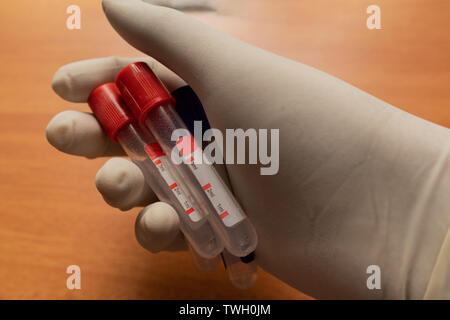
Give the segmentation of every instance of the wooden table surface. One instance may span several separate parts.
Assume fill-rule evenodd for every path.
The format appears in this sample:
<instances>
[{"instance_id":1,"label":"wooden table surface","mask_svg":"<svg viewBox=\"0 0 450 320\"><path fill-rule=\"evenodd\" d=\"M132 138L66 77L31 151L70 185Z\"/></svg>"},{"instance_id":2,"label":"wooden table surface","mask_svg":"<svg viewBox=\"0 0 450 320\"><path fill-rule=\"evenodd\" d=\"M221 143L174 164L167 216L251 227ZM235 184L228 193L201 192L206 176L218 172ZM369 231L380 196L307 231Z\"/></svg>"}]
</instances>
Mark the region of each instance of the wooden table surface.
<instances>
[{"instance_id":1,"label":"wooden table surface","mask_svg":"<svg viewBox=\"0 0 450 320\"><path fill-rule=\"evenodd\" d=\"M217 298L228 299L302 299L306 296L261 270L259 282L249 291L234 290L222 269L206 274L196 271L187 253L165 253L153 255L140 248L134 237L133 225L137 209L124 214L107 206L94 187L94 176L106 159L88 160L60 153L51 147L45 139L45 127L53 115L62 110L70 109L87 111L87 105L67 103L53 93L50 85L53 74L60 65L77 60L110 55L139 56L137 52L122 41L109 25L102 13L100 1L84 0L1 1L0 7L1 52L0 103L0 299L98 299L126 298L151 299ZM450 126L450 2L446 0L398 0L394 1L372 0L327 0L239 1L231 0L234 6L223 9L222 13L190 13L210 25L263 48L323 70L407 111L445 126ZM66 30L66 8L71 4L80 5L82 13L82 30ZM82 289L69 291L66 287L66 267L73 264L80 265L82 273ZM366 26L366 7L377 3L381 8L382 30L368 30Z\"/></svg>"}]
</instances>

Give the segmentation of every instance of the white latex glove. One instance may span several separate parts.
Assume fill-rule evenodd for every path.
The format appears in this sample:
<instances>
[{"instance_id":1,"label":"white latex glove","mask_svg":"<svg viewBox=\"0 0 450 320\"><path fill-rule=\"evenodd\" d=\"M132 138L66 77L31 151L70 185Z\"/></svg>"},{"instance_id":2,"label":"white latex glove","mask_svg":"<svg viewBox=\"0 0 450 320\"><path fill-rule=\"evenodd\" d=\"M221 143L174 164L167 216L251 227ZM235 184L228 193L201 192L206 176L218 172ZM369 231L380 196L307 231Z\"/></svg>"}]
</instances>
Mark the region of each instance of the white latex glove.
<instances>
[{"instance_id":1,"label":"white latex glove","mask_svg":"<svg viewBox=\"0 0 450 320\"><path fill-rule=\"evenodd\" d=\"M163 6L181 10L216 10L220 3L220 0L145 0L143 1L151 4Z\"/></svg>"},{"instance_id":2,"label":"white latex glove","mask_svg":"<svg viewBox=\"0 0 450 320\"><path fill-rule=\"evenodd\" d=\"M259 242L256 254L258 262L264 269L289 284L314 297L321 298L450 298L449 260L450 252L450 196L449 130L406 113L344 82L315 69L259 49L217 31L175 10L151 5L137 0L103 0L103 6L110 23L127 42L158 61L150 61L151 66L171 90L187 82L200 97L212 126L216 128L280 128L280 169L277 175L261 176L257 165L227 165L227 171L234 191L257 230ZM105 137L92 115L70 111L57 115L47 127L47 139L60 151L90 157L119 154L120 149ZM105 58L69 64L58 70L53 81L53 88L62 98L76 102L85 102L90 91L99 84L113 80L116 73L131 61L115 58ZM109 160L96 177L97 186L109 204L124 209L150 203L154 198L136 167L124 160ZM165 248L180 247L181 242L174 212L166 205L158 204L146 208L138 220L137 239L153 252ZM377 264L381 270L381 290L368 290L366 268Z\"/></svg>"}]
</instances>

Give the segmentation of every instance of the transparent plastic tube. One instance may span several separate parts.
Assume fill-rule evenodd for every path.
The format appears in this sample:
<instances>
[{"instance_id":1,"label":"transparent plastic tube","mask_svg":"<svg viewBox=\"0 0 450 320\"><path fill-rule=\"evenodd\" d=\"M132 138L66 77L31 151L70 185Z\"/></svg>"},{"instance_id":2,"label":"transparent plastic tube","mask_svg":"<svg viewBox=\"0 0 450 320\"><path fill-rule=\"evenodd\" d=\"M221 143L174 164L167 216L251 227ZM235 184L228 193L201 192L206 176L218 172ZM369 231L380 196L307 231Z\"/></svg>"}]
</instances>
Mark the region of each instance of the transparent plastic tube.
<instances>
[{"instance_id":1,"label":"transparent plastic tube","mask_svg":"<svg viewBox=\"0 0 450 320\"><path fill-rule=\"evenodd\" d=\"M203 158L203 153L188 130L183 122L176 113L171 104L165 104L151 109L147 114L145 124L159 143L166 154L180 153L186 162L175 166L203 210L210 213L209 218L217 232L221 236L228 251L234 255L240 257L246 256L255 250L257 243L256 232L240 206L212 165L208 164L207 160ZM179 138L176 141L172 140L172 133L177 129L186 129L186 135Z\"/></svg>"},{"instance_id":2,"label":"transparent plastic tube","mask_svg":"<svg viewBox=\"0 0 450 320\"><path fill-rule=\"evenodd\" d=\"M88 103L107 135L114 141L120 143L131 159L141 170L146 180L159 199L172 205L176 211L179 217L180 228L188 242L202 258L211 259L217 256L223 249L223 243L221 238L217 237L207 217L207 213L202 210L181 179L176 175L176 171L161 148L148 131L140 127L133 118L114 83L107 83L94 89L89 96ZM196 259L201 262L201 259Z\"/></svg>"},{"instance_id":3,"label":"transparent plastic tube","mask_svg":"<svg viewBox=\"0 0 450 320\"><path fill-rule=\"evenodd\" d=\"M192 260L194 264L200 271L204 272L208 272L214 270L220 263L219 255L213 258L207 259L199 255L189 242L190 241L187 241L188 249L190 253Z\"/></svg>"},{"instance_id":4,"label":"transparent plastic tube","mask_svg":"<svg viewBox=\"0 0 450 320\"><path fill-rule=\"evenodd\" d=\"M172 205L178 213L180 220L180 228L188 241L199 255L207 259L211 259L217 256L223 250L223 244L219 237L217 238L206 216L201 210L187 189L180 180L176 178L170 163L158 144L154 141L150 135L136 125L131 123L118 130L117 139L131 159L142 171L147 182L160 200L164 201Z\"/></svg>"},{"instance_id":5,"label":"transparent plastic tube","mask_svg":"<svg viewBox=\"0 0 450 320\"><path fill-rule=\"evenodd\" d=\"M222 257L225 268L229 279L232 284L236 287L240 289L248 289L254 285L258 277L258 271L257 264L252 254L244 258L240 258L232 255L226 249L222 253Z\"/></svg>"}]
</instances>

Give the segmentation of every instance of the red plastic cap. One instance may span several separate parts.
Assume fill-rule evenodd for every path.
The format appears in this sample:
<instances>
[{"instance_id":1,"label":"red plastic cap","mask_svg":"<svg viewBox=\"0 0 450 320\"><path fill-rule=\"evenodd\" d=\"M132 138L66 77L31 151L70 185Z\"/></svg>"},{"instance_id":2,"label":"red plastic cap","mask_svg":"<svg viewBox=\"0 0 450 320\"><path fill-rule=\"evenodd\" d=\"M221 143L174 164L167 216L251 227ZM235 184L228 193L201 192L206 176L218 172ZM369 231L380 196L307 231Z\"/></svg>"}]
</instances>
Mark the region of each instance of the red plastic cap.
<instances>
[{"instance_id":1,"label":"red plastic cap","mask_svg":"<svg viewBox=\"0 0 450 320\"><path fill-rule=\"evenodd\" d=\"M88 103L102 127L109 137L115 142L117 142L117 135L120 129L132 122L134 119L123 100L117 87L114 83L108 83L99 86L92 91L88 99Z\"/></svg>"},{"instance_id":2,"label":"red plastic cap","mask_svg":"<svg viewBox=\"0 0 450 320\"><path fill-rule=\"evenodd\" d=\"M170 103L175 106L175 100L170 94L161 82L145 62L138 62L129 65L120 71L116 78L116 84L124 100L140 123L143 124L148 112L153 108L166 103Z\"/></svg>"}]
</instances>

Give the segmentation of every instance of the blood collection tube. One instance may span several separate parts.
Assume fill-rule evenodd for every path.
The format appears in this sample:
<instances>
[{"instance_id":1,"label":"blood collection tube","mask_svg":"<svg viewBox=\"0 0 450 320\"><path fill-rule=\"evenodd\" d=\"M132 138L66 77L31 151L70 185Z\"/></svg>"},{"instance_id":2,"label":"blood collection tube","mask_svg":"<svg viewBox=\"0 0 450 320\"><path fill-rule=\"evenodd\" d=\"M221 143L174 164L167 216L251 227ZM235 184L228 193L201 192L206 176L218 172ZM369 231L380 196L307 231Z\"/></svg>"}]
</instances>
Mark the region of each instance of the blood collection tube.
<instances>
[{"instance_id":1,"label":"blood collection tube","mask_svg":"<svg viewBox=\"0 0 450 320\"><path fill-rule=\"evenodd\" d=\"M204 156L202 151L182 120L174 110L175 100L151 70L146 63L138 62L129 65L120 71L116 79L116 83L125 101L141 125L149 129L166 154L171 156L173 162L173 156L177 155L184 159L184 163L175 166L200 206L207 212L212 212L208 216L217 233L221 236L228 251L234 255L240 257L246 256L255 250L257 243L257 235L252 225L242 209L226 185L213 167ZM173 139L173 133L183 131L181 135Z\"/></svg>"},{"instance_id":2,"label":"blood collection tube","mask_svg":"<svg viewBox=\"0 0 450 320\"><path fill-rule=\"evenodd\" d=\"M256 261L254 259L254 252L245 257L237 257L231 254L225 249L224 250L221 255L223 260L224 265L229 279L232 284L236 287L240 289L247 289L253 286L256 281L258 277L258 270Z\"/></svg>"},{"instance_id":3,"label":"blood collection tube","mask_svg":"<svg viewBox=\"0 0 450 320\"><path fill-rule=\"evenodd\" d=\"M189 190L177 175L176 171L161 148L148 131L140 127L134 120L114 83L107 83L96 88L92 91L88 99L88 103L107 135L115 142L119 142L131 159L142 171L146 181L161 201L171 204L175 209L179 217L181 230L190 244L200 256L206 259L214 259L223 249L223 241L217 237L207 217L195 201ZM197 265L199 259L193 258Z\"/></svg>"}]
</instances>

